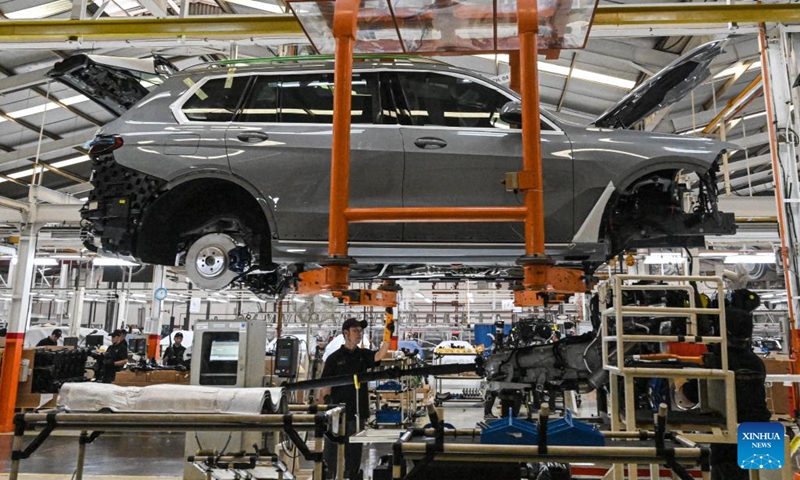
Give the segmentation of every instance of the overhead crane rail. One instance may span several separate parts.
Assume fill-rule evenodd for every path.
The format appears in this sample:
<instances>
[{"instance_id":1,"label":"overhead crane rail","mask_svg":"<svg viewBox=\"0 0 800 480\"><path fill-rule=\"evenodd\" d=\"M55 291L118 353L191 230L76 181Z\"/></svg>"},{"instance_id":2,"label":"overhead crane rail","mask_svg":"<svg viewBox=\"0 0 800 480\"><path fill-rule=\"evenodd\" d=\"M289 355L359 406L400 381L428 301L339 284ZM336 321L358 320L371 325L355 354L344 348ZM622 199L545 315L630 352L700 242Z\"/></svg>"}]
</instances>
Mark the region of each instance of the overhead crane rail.
<instances>
[{"instance_id":1,"label":"overhead crane rail","mask_svg":"<svg viewBox=\"0 0 800 480\"><path fill-rule=\"evenodd\" d=\"M42 20L3 20L0 24L0 43L70 41L125 40L168 38L212 38L243 39L295 36L301 36L305 34L293 15L239 15L172 17L109 18L93 20L52 19ZM761 4L754 2L732 5L719 2L700 4L678 4L658 5L648 4L624 6L602 6L597 9L593 21L594 26L641 27L667 25L724 25L734 22L740 25L770 22L789 24L800 23L800 11L795 4Z\"/></svg>"}]
</instances>

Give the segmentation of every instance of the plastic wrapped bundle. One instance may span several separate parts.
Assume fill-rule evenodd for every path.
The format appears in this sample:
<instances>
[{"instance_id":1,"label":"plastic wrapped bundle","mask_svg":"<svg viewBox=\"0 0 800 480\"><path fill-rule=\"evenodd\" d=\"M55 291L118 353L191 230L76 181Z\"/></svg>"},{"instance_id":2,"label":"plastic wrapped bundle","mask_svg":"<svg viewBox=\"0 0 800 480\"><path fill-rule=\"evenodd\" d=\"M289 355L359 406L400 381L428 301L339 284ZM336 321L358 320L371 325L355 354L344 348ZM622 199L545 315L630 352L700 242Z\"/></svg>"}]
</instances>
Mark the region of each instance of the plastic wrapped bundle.
<instances>
[{"instance_id":1,"label":"plastic wrapped bundle","mask_svg":"<svg viewBox=\"0 0 800 480\"><path fill-rule=\"evenodd\" d=\"M248 414L271 413L287 413L287 402L282 388L219 388L202 386L174 385L156 385L144 387L122 387L111 384L91 383L70 383L63 386L58 398L59 407L72 412L110 410L116 412L187 413L233 413Z\"/></svg>"}]
</instances>

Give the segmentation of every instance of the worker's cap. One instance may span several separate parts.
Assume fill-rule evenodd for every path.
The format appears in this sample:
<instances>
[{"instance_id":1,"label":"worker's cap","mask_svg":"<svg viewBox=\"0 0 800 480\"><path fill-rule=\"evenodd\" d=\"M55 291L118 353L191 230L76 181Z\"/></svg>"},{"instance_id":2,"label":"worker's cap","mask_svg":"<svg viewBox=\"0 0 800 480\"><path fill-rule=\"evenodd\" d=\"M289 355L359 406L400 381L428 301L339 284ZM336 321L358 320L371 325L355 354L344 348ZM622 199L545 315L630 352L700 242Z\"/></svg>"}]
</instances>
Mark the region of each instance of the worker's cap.
<instances>
[{"instance_id":1,"label":"worker's cap","mask_svg":"<svg viewBox=\"0 0 800 480\"><path fill-rule=\"evenodd\" d=\"M59 338L61 337L63 332L62 331L61 329L54 329L51 334L52 335L57 336L55 337Z\"/></svg>"},{"instance_id":2,"label":"worker's cap","mask_svg":"<svg viewBox=\"0 0 800 480\"><path fill-rule=\"evenodd\" d=\"M345 320L342 326L342 331L348 330L352 328L359 327L363 329L367 328L368 322L364 320L359 321L355 318L349 318Z\"/></svg>"},{"instance_id":3,"label":"worker's cap","mask_svg":"<svg viewBox=\"0 0 800 480\"><path fill-rule=\"evenodd\" d=\"M116 329L111 333L110 337L122 336L126 335L127 332L125 330L121 329Z\"/></svg>"},{"instance_id":4,"label":"worker's cap","mask_svg":"<svg viewBox=\"0 0 800 480\"><path fill-rule=\"evenodd\" d=\"M183 338L183 334L180 332L178 332L174 334L173 338Z\"/></svg>"}]
</instances>

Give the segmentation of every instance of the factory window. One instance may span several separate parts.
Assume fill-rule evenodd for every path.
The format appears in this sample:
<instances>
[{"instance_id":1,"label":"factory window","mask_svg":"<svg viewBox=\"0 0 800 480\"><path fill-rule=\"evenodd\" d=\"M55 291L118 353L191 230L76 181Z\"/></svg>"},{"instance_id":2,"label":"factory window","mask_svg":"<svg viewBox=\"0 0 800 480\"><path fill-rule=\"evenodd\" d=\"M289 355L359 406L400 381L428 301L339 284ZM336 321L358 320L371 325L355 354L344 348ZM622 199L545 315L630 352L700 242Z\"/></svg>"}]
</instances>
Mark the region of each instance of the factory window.
<instances>
[{"instance_id":1,"label":"factory window","mask_svg":"<svg viewBox=\"0 0 800 480\"><path fill-rule=\"evenodd\" d=\"M329 74L314 74L287 76L283 76L280 81L278 110L280 121L284 123L332 123L333 117L334 88L333 73ZM372 100L378 97L376 76L372 74L364 74L354 73L352 77L351 124L370 124L374 123L378 113L377 109L378 104Z\"/></svg>"},{"instance_id":2,"label":"factory window","mask_svg":"<svg viewBox=\"0 0 800 480\"><path fill-rule=\"evenodd\" d=\"M250 77L241 76L237 77L228 77L212 79L202 84L182 106L182 111L187 118L192 121L227 122L232 120L242 94Z\"/></svg>"}]
</instances>

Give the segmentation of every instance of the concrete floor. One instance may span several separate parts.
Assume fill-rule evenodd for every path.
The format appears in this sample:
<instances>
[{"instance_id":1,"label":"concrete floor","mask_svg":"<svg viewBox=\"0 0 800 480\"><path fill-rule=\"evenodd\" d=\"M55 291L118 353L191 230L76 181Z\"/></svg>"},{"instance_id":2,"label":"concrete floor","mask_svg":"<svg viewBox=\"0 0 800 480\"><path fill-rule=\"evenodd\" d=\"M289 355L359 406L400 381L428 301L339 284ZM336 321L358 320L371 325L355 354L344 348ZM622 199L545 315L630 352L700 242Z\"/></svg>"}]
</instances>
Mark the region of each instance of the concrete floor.
<instances>
[{"instance_id":1,"label":"concrete floor","mask_svg":"<svg viewBox=\"0 0 800 480\"><path fill-rule=\"evenodd\" d=\"M185 435L181 433L137 433L126 434L111 433L101 436L86 448L84 479L125 480L137 480L145 478L155 478L161 480L181 479L184 465L184 451ZM78 432L63 432L57 431L28 459L22 461L20 469L22 479L53 480L69 480L75 471L78 446ZM474 428L476 423L483 420L482 403L445 403L445 421L452 424L457 428ZM364 452L364 473L369 476L381 456L391 452L388 445L366 445ZM0 434L0 480L8 478L12 438L11 434ZM585 409L593 407L584 402L584 416L593 413ZM32 440L34 436L26 436L26 444ZM499 414L497 407L494 413Z\"/></svg>"}]
</instances>

